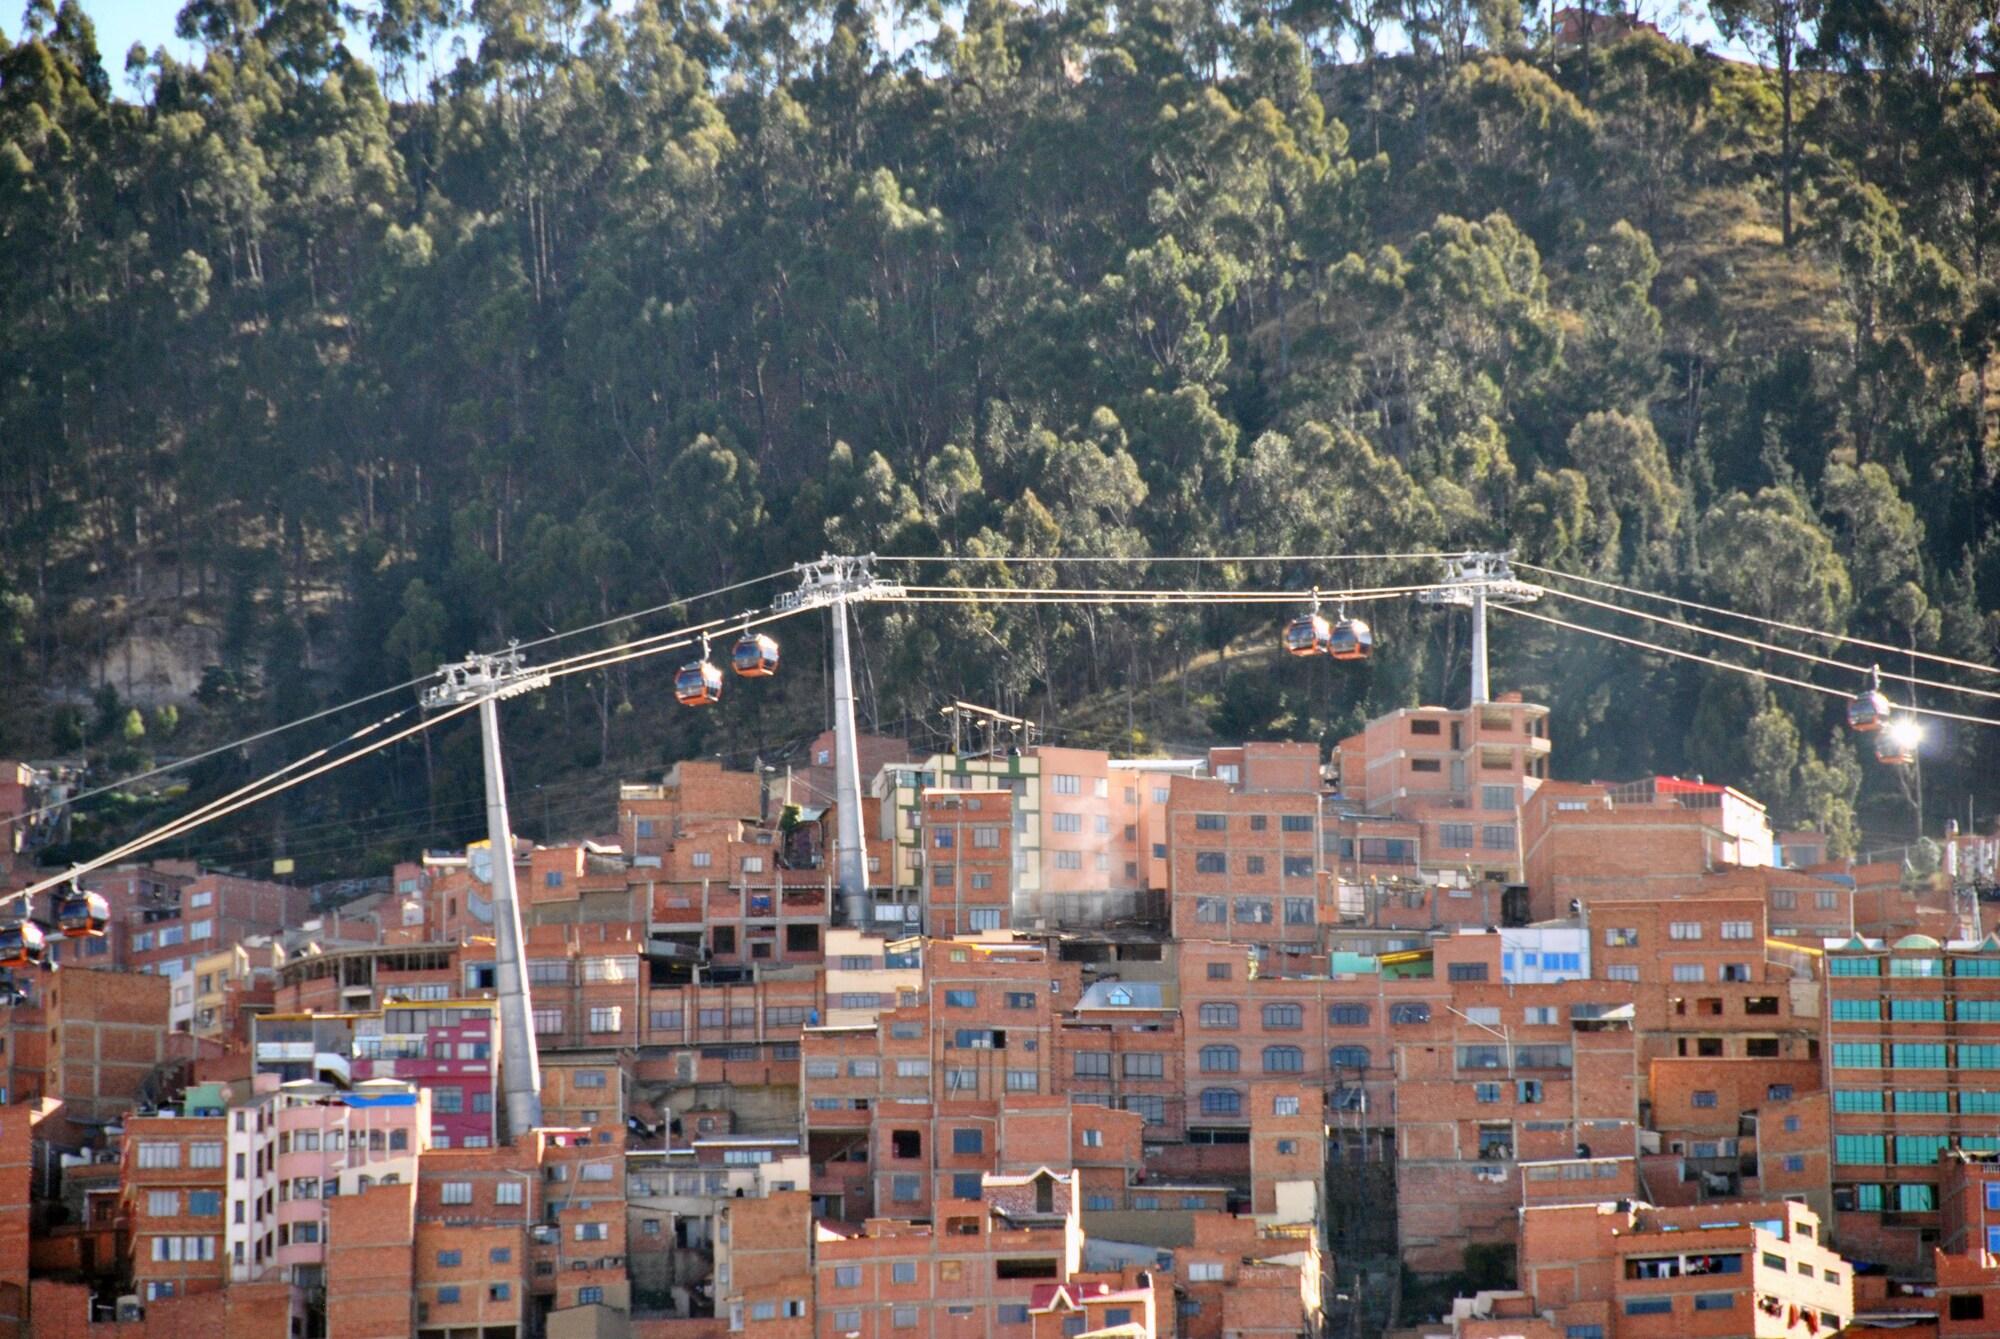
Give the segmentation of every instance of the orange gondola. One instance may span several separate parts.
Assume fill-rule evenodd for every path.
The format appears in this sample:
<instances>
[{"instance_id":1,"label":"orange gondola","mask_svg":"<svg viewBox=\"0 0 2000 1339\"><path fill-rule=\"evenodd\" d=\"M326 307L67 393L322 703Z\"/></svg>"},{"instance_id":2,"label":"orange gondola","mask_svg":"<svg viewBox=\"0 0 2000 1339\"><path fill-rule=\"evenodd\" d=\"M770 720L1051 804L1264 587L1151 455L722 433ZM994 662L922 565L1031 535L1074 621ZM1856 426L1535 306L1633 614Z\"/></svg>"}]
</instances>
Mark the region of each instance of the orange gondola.
<instances>
[{"instance_id":1,"label":"orange gondola","mask_svg":"<svg viewBox=\"0 0 2000 1339\"><path fill-rule=\"evenodd\" d=\"M1850 729L1858 733L1873 733L1879 731L1890 718L1892 707L1885 694L1880 691L1880 673L1877 667L1872 673L1870 689L1852 698L1847 709L1847 718Z\"/></svg>"},{"instance_id":2,"label":"orange gondola","mask_svg":"<svg viewBox=\"0 0 2000 1339\"><path fill-rule=\"evenodd\" d=\"M676 697L681 705L691 707L711 705L721 700L724 676L719 668L704 658L687 664L678 671L675 682Z\"/></svg>"},{"instance_id":3,"label":"orange gondola","mask_svg":"<svg viewBox=\"0 0 2000 1339\"><path fill-rule=\"evenodd\" d=\"M1917 759L1918 727L1911 717L1895 717L1875 735L1875 756L1880 764L1895 766L1910 766Z\"/></svg>"},{"instance_id":4,"label":"orange gondola","mask_svg":"<svg viewBox=\"0 0 2000 1339\"><path fill-rule=\"evenodd\" d=\"M1315 611L1301 615L1291 621L1286 628L1283 637L1285 650L1292 655L1302 657L1315 655L1330 650L1331 628L1327 619Z\"/></svg>"},{"instance_id":5,"label":"orange gondola","mask_svg":"<svg viewBox=\"0 0 2000 1339\"><path fill-rule=\"evenodd\" d=\"M102 937L107 929L109 917L108 901L102 896L93 892L73 891L59 900L57 911L57 923L63 935L70 938Z\"/></svg>"},{"instance_id":6,"label":"orange gondola","mask_svg":"<svg viewBox=\"0 0 2000 1339\"><path fill-rule=\"evenodd\" d=\"M731 666L737 675L750 678L774 676L777 671L780 657L778 641L768 635L746 631L736 643L731 652Z\"/></svg>"},{"instance_id":7,"label":"orange gondola","mask_svg":"<svg viewBox=\"0 0 2000 1339\"><path fill-rule=\"evenodd\" d=\"M46 937L40 926L31 921L23 920L0 927L0 968L39 966L45 961L47 953Z\"/></svg>"},{"instance_id":8,"label":"orange gondola","mask_svg":"<svg viewBox=\"0 0 2000 1339\"><path fill-rule=\"evenodd\" d=\"M1333 626L1329 648L1329 653L1334 659L1348 661L1368 659L1372 650L1372 631L1368 623L1363 619L1343 617Z\"/></svg>"}]
</instances>

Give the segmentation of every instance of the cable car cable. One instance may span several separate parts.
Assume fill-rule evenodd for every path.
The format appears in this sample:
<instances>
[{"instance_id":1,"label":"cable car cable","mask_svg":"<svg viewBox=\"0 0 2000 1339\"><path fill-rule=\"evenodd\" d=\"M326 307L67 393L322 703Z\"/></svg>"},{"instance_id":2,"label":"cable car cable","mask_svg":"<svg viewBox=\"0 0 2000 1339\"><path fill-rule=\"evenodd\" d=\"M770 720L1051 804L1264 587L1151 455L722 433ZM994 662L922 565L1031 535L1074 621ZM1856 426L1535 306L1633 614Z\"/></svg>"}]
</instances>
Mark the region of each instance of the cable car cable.
<instances>
[{"instance_id":1,"label":"cable car cable","mask_svg":"<svg viewBox=\"0 0 2000 1339\"><path fill-rule=\"evenodd\" d=\"M1768 652L1850 671L1866 677L1876 676L1940 690L1991 699L2000 699L2000 691L1981 689L1891 672L1872 665L1862 666L1810 652L1779 646L1752 638L1690 623L1662 615L1648 613L1575 593L1544 587L1548 595L1756 648Z\"/></svg>"},{"instance_id":2,"label":"cable car cable","mask_svg":"<svg viewBox=\"0 0 2000 1339\"><path fill-rule=\"evenodd\" d=\"M1518 605L1493 605L1488 608L1503 610L1510 615L1522 617L1666 655L1694 661L1741 674L1802 688L1830 696L1846 699L1852 695L1845 691L1776 673L1735 664L1698 653L1680 650L1530 611ZM1975 716L1906 704L1900 709L1911 713L1974 724L2000 727L2000 719Z\"/></svg>"},{"instance_id":3,"label":"cable car cable","mask_svg":"<svg viewBox=\"0 0 2000 1339\"><path fill-rule=\"evenodd\" d=\"M54 813L62 809L195 764L424 684L436 675L426 674L305 715L293 720L66 797L62 800L17 814L0 815L0 829ZM786 571L778 571L581 627L551 634L520 645L524 650L598 630L686 604L709 599L790 574Z\"/></svg>"},{"instance_id":4,"label":"cable car cable","mask_svg":"<svg viewBox=\"0 0 2000 1339\"><path fill-rule=\"evenodd\" d=\"M1083 555L1061 556L1022 555L961 556L945 555L894 555L878 557L876 561L915 563L977 565L984 563L1028 565L1079 563L1135 565L1192 563L1288 563L1292 562L1438 560L1460 556L1454 552L1406 552L1365 554L1343 553L1229 555Z\"/></svg>"},{"instance_id":5,"label":"cable car cable","mask_svg":"<svg viewBox=\"0 0 2000 1339\"><path fill-rule=\"evenodd\" d=\"M384 739L373 741L343 756L291 777L286 775L367 734L409 714L413 706L362 728L343 740L285 765L261 778L100 855L0 897L0 907L73 880L226 815L259 802L435 726L478 705L477 699L446 709Z\"/></svg>"},{"instance_id":6,"label":"cable car cable","mask_svg":"<svg viewBox=\"0 0 2000 1339\"><path fill-rule=\"evenodd\" d=\"M1846 643L1900 656L1912 656L1934 662L1987 674L2000 675L2000 667L1950 657L1743 613L1723 607L1710 605L1524 562L1516 562L1519 568L1683 607L1721 615L1838 643Z\"/></svg>"}]
</instances>

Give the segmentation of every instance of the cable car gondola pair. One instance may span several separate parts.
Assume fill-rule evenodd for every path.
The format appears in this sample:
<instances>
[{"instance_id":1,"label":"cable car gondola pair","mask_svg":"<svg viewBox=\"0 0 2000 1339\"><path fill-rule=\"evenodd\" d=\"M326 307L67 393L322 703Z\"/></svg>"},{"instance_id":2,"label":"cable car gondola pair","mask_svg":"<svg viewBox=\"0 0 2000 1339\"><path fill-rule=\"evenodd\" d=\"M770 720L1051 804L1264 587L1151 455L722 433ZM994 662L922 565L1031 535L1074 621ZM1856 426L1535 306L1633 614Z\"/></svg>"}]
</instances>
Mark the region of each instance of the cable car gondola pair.
<instances>
[{"instance_id":1,"label":"cable car gondola pair","mask_svg":"<svg viewBox=\"0 0 2000 1339\"><path fill-rule=\"evenodd\" d=\"M675 689L677 699L683 706L696 707L711 705L720 701L723 685L722 670L710 661L708 636L703 635L701 658L682 667L676 674ZM770 677L776 674L780 660L779 646L775 638L746 630L732 648L730 659L731 668L740 677L751 678Z\"/></svg>"},{"instance_id":2,"label":"cable car gondola pair","mask_svg":"<svg viewBox=\"0 0 2000 1339\"><path fill-rule=\"evenodd\" d=\"M1337 660L1362 660L1368 658L1372 650L1372 630L1365 620L1347 617L1343 608L1338 620L1330 621L1319 612L1319 592L1314 588L1312 609L1294 618L1287 626L1283 635L1284 648L1290 654L1301 657L1324 653Z\"/></svg>"}]
</instances>

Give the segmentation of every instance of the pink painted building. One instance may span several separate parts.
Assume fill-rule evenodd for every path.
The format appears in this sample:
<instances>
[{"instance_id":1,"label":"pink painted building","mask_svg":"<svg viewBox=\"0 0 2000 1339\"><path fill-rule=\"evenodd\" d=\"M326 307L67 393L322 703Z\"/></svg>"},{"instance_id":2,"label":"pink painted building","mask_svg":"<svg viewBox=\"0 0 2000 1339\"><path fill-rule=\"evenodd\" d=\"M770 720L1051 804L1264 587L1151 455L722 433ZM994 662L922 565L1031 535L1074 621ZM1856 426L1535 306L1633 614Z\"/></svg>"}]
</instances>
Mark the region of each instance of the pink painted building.
<instances>
[{"instance_id":1,"label":"pink painted building","mask_svg":"<svg viewBox=\"0 0 2000 1339\"><path fill-rule=\"evenodd\" d=\"M429 1107L429 1143L434 1148L484 1148L496 1143L495 1094L497 1084L500 1021L494 1001L461 999L437 1001L391 1001L378 1014L359 1017L354 1040L353 1077L357 1090L369 1079L395 1079L409 1082L426 1091Z\"/></svg>"},{"instance_id":2,"label":"pink painted building","mask_svg":"<svg viewBox=\"0 0 2000 1339\"><path fill-rule=\"evenodd\" d=\"M377 1184L415 1183L419 1156L430 1146L432 1093L407 1080L373 1079L344 1092L323 1084L295 1083L281 1088L276 1109L276 1245L274 1262L292 1282L317 1283L324 1264L330 1199L359 1193Z\"/></svg>"}]
</instances>

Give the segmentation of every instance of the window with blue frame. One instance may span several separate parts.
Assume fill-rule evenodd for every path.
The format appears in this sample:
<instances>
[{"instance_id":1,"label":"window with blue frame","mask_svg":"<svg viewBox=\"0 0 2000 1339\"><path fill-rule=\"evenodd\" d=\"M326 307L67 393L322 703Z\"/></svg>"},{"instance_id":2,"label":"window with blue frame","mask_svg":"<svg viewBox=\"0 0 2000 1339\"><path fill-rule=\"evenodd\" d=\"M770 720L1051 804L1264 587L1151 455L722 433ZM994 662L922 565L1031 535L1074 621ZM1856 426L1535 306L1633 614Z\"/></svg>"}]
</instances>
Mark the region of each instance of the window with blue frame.
<instances>
[{"instance_id":1,"label":"window with blue frame","mask_svg":"<svg viewBox=\"0 0 2000 1339\"><path fill-rule=\"evenodd\" d=\"M1957 1069L2000 1069L2000 1045L1986 1044L1960 1044L1957 1049Z\"/></svg>"},{"instance_id":2,"label":"window with blue frame","mask_svg":"<svg viewBox=\"0 0 2000 1339\"><path fill-rule=\"evenodd\" d=\"M1834 1089L1833 1105L1835 1112L1850 1113L1879 1113L1885 1110L1883 1093L1879 1090Z\"/></svg>"},{"instance_id":3,"label":"window with blue frame","mask_svg":"<svg viewBox=\"0 0 2000 1339\"><path fill-rule=\"evenodd\" d=\"M1896 1164L1926 1166L1935 1163L1940 1152L1949 1147L1950 1140L1947 1136L1919 1135L1898 1135L1895 1139Z\"/></svg>"},{"instance_id":4,"label":"window with blue frame","mask_svg":"<svg viewBox=\"0 0 2000 1339\"><path fill-rule=\"evenodd\" d=\"M1900 1069L1909 1068L1942 1069L1946 1064L1946 1046L1942 1043L1897 1043L1892 1046L1892 1061L1894 1067Z\"/></svg>"},{"instance_id":5,"label":"window with blue frame","mask_svg":"<svg viewBox=\"0 0 2000 1339\"><path fill-rule=\"evenodd\" d=\"M1839 1164L1860 1165L1878 1165L1886 1162L1886 1137L1882 1135L1852 1134L1836 1134L1835 1139L1835 1162Z\"/></svg>"},{"instance_id":6,"label":"window with blue frame","mask_svg":"<svg viewBox=\"0 0 2000 1339\"><path fill-rule=\"evenodd\" d=\"M1877 1043L1848 1043L1836 1042L1833 1047L1832 1064L1834 1068L1880 1068L1882 1061L1882 1046Z\"/></svg>"},{"instance_id":7,"label":"window with blue frame","mask_svg":"<svg viewBox=\"0 0 2000 1339\"><path fill-rule=\"evenodd\" d=\"M1945 1017L1944 1003L1941 998L1897 998L1890 1001L1890 1018L1896 1021L1943 1021Z\"/></svg>"},{"instance_id":8,"label":"window with blue frame","mask_svg":"<svg viewBox=\"0 0 2000 1339\"><path fill-rule=\"evenodd\" d=\"M1831 1002L1831 1017L1833 1021L1875 1021L1881 1018L1881 1000L1873 998L1860 999L1836 999Z\"/></svg>"}]
</instances>

